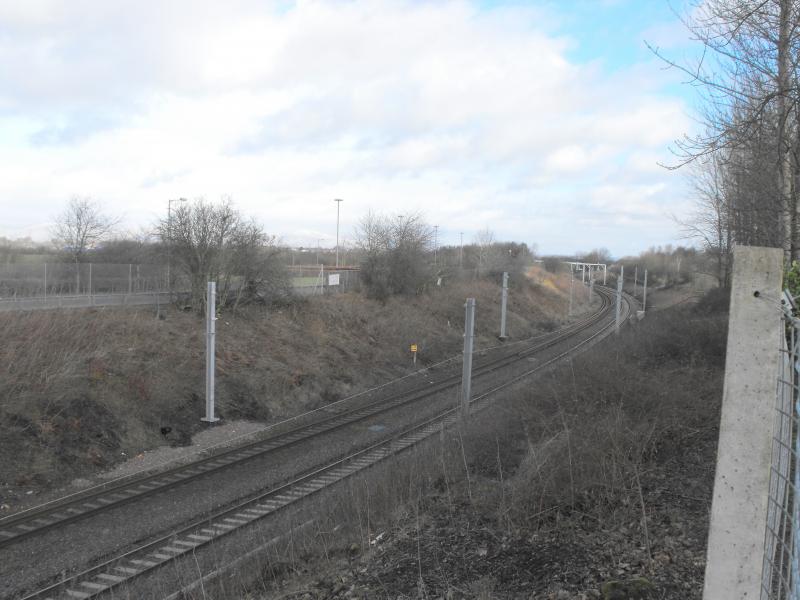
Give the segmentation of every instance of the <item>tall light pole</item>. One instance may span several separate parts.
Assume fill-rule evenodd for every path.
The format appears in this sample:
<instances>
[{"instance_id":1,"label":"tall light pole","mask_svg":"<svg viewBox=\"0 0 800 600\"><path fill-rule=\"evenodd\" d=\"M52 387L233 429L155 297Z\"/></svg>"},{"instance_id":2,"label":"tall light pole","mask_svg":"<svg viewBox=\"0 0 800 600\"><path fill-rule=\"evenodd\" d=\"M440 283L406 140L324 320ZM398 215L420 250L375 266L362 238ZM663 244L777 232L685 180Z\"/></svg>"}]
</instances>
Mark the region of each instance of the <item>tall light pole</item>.
<instances>
[{"instance_id":1,"label":"tall light pole","mask_svg":"<svg viewBox=\"0 0 800 600\"><path fill-rule=\"evenodd\" d=\"M437 263L438 239L438 230L439 226L438 225L434 225L434 265L438 264Z\"/></svg>"},{"instance_id":2,"label":"tall light pole","mask_svg":"<svg viewBox=\"0 0 800 600\"><path fill-rule=\"evenodd\" d=\"M460 244L459 263L459 267L463 269L463 232L460 232Z\"/></svg>"},{"instance_id":3,"label":"tall light pole","mask_svg":"<svg viewBox=\"0 0 800 600\"><path fill-rule=\"evenodd\" d=\"M171 204L174 202L186 202L187 198L180 198L176 199L168 199L168 221L167 226L168 232L167 247L168 254L167 273L167 279L169 296L169 300L171 303L173 298L172 287L172 283L170 271L171 265L172 230L171 225Z\"/></svg>"},{"instance_id":4,"label":"tall light pole","mask_svg":"<svg viewBox=\"0 0 800 600\"><path fill-rule=\"evenodd\" d=\"M340 203L344 200L340 199L333 199L337 204L337 217L336 240L336 268L340 267L339 266L339 227L340 207Z\"/></svg>"},{"instance_id":5,"label":"tall light pole","mask_svg":"<svg viewBox=\"0 0 800 600\"><path fill-rule=\"evenodd\" d=\"M316 259L316 264L319 265L319 259L320 245L322 237L317 239Z\"/></svg>"}]
</instances>

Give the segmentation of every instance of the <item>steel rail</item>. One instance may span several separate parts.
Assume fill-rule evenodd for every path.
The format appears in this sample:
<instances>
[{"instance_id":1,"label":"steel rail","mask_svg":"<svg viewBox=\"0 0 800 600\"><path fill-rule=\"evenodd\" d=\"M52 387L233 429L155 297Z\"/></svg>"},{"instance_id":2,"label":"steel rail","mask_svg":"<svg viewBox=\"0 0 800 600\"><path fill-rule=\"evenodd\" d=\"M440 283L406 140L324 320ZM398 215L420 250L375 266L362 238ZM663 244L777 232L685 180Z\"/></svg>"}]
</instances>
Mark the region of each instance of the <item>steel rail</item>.
<instances>
[{"instance_id":1,"label":"steel rail","mask_svg":"<svg viewBox=\"0 0 800 600\"><path fill-rule=\"evenodd\" d=\"M269 437L242 445L192 462L102 488L89 494L73 496L64 502L49 503L41 508L25 511L0 519L0 548L16 543L44 532L144 498L203 477L210 476L221 469L240 464L263 456L426 398L460 384L461 374L453 374L442 379L359 407L343 410L332 415ZM477 377L496 371L559 343L602 319L610 306L610 293L598 288L602 303L600 309L588 317L550 334L550 338L542 342L514 352L484 361L476 366L474 372Z\"/></svg>"},{"instance_id":2,"label":"steel rail","mask_svg":"<svg viewBox=\"0 0 800 600\"><path fill-rule=\"evenodd\" d=\"M195 552L196 550L232 533L240 531L257 521L271 517L283 509L336 484L351 476L412 447L460 419L460 407L446 409L398 434L315 469L268 491L259 493L169 534L23 597L20 600L56 600L63 597L84 600L96 597ZM470 413L484 409L495 394L585 348L613 332L614 320L607 323L598 331L543 363L475 397L470 403ZM626 319L630 312L630 300L626 297Z\"/></svg>"}]
</instances>

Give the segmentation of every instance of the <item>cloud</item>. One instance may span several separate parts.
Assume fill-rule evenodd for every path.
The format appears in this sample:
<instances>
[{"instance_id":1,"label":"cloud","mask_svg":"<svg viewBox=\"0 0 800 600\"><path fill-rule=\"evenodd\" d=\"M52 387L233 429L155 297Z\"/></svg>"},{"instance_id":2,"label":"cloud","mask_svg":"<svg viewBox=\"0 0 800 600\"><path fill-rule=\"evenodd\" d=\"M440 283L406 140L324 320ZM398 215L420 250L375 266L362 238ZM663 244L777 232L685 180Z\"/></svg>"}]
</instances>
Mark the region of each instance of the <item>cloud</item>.
<instances>
[{"instance_id":1,"label":"cloud","mask_svg":"<svg viewBox=\"0 0 800 600\"><path fill-rule=\"evenodd\" d=\"M496 227L498 237L524 239L536 231L543 249L565 243L553 230L590 214L606 219L617 212L654 223L664 222L645 200L669 190L671 173L649 168L635 156L657 159L667 143L689 129L681 100L660 93L657 70L641 64L611 73L596 63L580 64L566 59L570 41L541 29L541 22L553 17L526 5L485 8L464 0L432 3L396 0L264 2L253 0L106 3L99 0L77 0L68 4L39 0L23 3L0 0L0 130L15 131L14 141L0 142L0 202L34 200L54 208L75 192L102 198L111 210L142 221L162 212L168 197L231 194L241 208L290 241L330 229L331 198L344 196L343 226L349 229L366 210L421 211L439 225L445 243L454 241L459 231ZM598 240L570 246L614 245ZM47 218L41 212L29 215L32 223Z\"/></svg>"}]
</instances>

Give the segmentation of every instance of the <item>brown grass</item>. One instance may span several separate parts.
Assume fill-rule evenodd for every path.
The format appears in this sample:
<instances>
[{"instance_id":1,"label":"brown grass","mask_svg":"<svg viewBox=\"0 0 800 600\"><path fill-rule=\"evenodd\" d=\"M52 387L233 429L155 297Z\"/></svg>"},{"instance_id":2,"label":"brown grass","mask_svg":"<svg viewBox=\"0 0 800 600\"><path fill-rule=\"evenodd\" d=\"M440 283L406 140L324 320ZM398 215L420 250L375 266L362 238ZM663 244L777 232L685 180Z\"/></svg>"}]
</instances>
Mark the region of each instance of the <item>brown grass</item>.
<instances>
[{"instance_id":1,"label":"brown grass","mask_svg":"<svg viewBox=\"0 0 800 600\"><path fill-rule=\"evenodd\" d=\"M170 308L165 319L156 319L152 309L113 309L0 313L4 341L0 349L0 456L16 458L0 461L0 484L24 486L47 485L101 469L125 457L165 443L184 444L201 426L204 390L204 321L195 315ZM316 298L277 309L251 308L235 315L223 314L217 322L217 408L222 417L268 421L299 413L344 397L410 371L409 344L419 344L419 365L431 364L461 352L465 296L477 297L476 348L497 345L500 291L496 281L461 282L415 298L392 298L384 304L353 294ZM566 304L563 291L530 280L512 281L508 331L516 339L555 326L565 318ZM162 426L172 428L166 440L161 432Z\"/></svg>"},{"instance_id":2,"label":"brown grass","mask_svg":"<svg viewBox=\"0 0 800 600\"><path fill-rule=\"evenodd\" d=\"M684 306L653 315L609 341L533 383L527 391L509 396L492 409L475 416L466 432L455 430L435 437L402 458L384 463L367 474L352 479L336 501L314 510L318 520L314 537L306 542L304 560L290 566L293 577L276 579L258 570L258 585L248 588L253 598L302 597L305 589L323 590L329 580L333 590L345 557L363 553L363 561L346 569L363 569L377 536L391 529L393 540L407 549L421 542L420 526L431 518L426 509L433 504L449 507L454 532L466 521L491 530L493 538L537 536L536 532L576 526L585 517L605 535L640 519L641 545L651 560L648 514L641 476L680 457L687 447L705 447L716 435L722 384L727 319L725 298L715 297L694 308ZM469 597L492 597L492 580L482 578L471 583ZM466 581L438 582L430 594L445 595L453 582L464 589ZM415 567L408 565L405 581L416 577ZM420 575L419 595L427 593Z\"/></svg>"}]
</instances>

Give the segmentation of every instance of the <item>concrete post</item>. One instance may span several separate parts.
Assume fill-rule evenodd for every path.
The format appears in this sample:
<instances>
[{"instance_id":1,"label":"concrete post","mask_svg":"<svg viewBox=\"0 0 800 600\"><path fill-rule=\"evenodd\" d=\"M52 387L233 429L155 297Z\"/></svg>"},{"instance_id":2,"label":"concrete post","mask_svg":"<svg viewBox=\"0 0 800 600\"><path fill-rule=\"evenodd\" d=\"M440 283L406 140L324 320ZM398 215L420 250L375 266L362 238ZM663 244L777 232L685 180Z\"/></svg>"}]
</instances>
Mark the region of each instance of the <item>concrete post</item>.
<instances>
[{"instance_id":1,"label":"concrete post","mask_svg":"<svg viewBox=\"0 0 800 600\"><path fill-rule=\"evenodd\" d=\"M593 286L594 288L594 278L590 276L589 293L589 302L590 306L593 302L594 294Z\"/></svg>"},{"instance_id":2,"label":"concrete post","mask_svg":"<svg viewBox=\"0 0 800 600\"><path fill-rule=\"evenodd\" d=\"M583 264L581 265L582 275L582 284L585 284L586 266L587 265Z\"/></svg>"},{"instance_id":3,"label":"concrete post","mask_svg":"<svg viewBox=\"0 0 800 600\"><path fill-rule=\"evenodd\" d=\"M780 299L783 260L781 249L735 246L723 399L703 596L704 600L756 599L761 597L761 579L767 518L773 425L775 414L778 350L781 333Z\"/></svg>"},{"instance_id":4,"label":"concrete post","mask_svg":"<svg viewBox=\"0 0 800 600\"><path fill-rule=\"evenodd\" d=\"M92 279L92 263L89 263L88 289L88 292L90 296L90 303L93 307L94 304L94 300Z\"/></svg>"},{"instance_id":5,"label":"concrete post","mask_svg":"<svg viewBox=\"0 0 800 600\"><path fill-rule=\"evenodd\" d=\"M461 403L461 413L462 419L466 419L469 414L469 404L471 396L471 385L472 363L474 336L475 302L475 298L467 298L465 305L465 327L463 357L462 386Z\"/></svg>"},{"instance_id":6,"label":"concrete post","mask_svg":"<svg viewBox=\"0 0 800 600\"><path fill-rule=\"evenodd\" d=\"M620 270L620 274L617 283L616 305L615 320L615 333L618 334L619 332L621 322L621 299L623 286L624 276L624 266L622 266Z\"/></svg>"},{"instance_id":7,"label":"concrete post","mask_svg":"<svg viewBox=\"0 0 800 600\"><path fill-rule=\"evenodd\" d=\"M206 415L200 420L211 423L220 420L215 417L214 408L215 376L215 326L216 282L208 282L207 287L206 320L207 329L206 336Z\"/></svg>"},{"instance_id":8,"label":"concrete post","mask_svg":"<svg viewBox=\"0 0 800 600\"><path fill-rule=\"evenodd\" d=\"M637 290L638 274L638 264L635 268L634 283L633 296L636 297Z\"/></svg>"},{"instance_id":9,"label":"concrete post","mask_svg":"<svg viewBox=\"0 0 800 600\"><path fill-rule=\"evenodd\" d=\"M508 288L508 273L504 271L502 281L502 289L501 312L500 335L500 339L506 339L506 322L507 310Z\"/></svg>"},{"instance_id":10,"label":"concrete post","mask_svg":"<svg viewBox=\"0 0 800 600\"><path fill-rule=\"evenodd\" d=\"M45 261L44 266L44 296L45 304L46 306L47 294L47 264Z\"/></svg>"},{"instance_id":11,"label":"concrete post","mask_svg":"<svg viewBox=\"0 0 800 600\"><path fill-rule=\"evenodd\" d=\"M647 269L645 269L643 284L643 297L642 312L646 312L647 289Z\"/></svg>"},{"instance_id":12,"label":"concrete post","mask_svg":"<svg viewBox=\"0 0 800 600\"><path fill-rule=\"evenodd\" d=\"M603 283L604 287L606 285L607 267L604 263L603 267L604 273Z\"/></svg>"}]
</instances>

